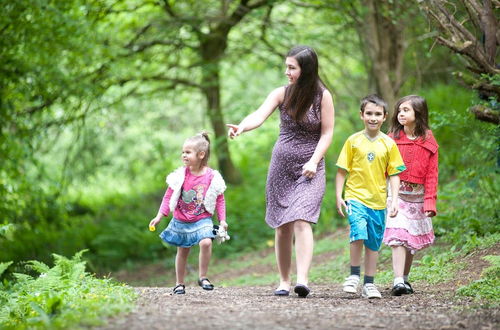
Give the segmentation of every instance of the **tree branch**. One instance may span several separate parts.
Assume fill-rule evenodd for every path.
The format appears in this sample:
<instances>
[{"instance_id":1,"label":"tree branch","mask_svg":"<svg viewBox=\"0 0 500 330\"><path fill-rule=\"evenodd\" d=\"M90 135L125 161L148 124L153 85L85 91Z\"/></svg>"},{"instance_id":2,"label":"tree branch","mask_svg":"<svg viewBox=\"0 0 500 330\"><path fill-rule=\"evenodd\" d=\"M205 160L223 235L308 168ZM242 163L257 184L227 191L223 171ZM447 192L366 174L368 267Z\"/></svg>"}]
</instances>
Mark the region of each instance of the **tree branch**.
<instances>
[{"instance_id":1,"label":"tree branch","mask_svg":"<svg viewBox=\"0 0 500 330\"><path fill-rule=\"evenodd\" d=\"M245 3L247 8L248 7L251 10L264 6L268 4L271 5L275 2L278 2L275 0L260 0L258 1L254 1L256 2L251 5L247 5L248 1L243 1L240 3Z\"/></svg>"},{"instance_id":2,"label":"tree branch","mask_svg":"<svg viewBox=\"0 0 500 330\"><path fill-rule=\"evenodd\" d=\"M469 17L475 28L475 29L480 31L481 27L480 26L480 22L478 18L479 14L478 8L477 7L477 3L473 0L462 0L462 2L464 6L467 11Z\"/></svg>"},{"instance_id":3,"label":"tree branch","mask_svg":"<svg viewBox=\"0 0 500 330\"><path fill-rule=\"evenodd\" d=\"M327 8L331 8L330 6L326 5L316 4L308 3L296 0L290 0L288 1L299 7L307 8L322 9Z\"/></svg>"},{"instance_id":4,"label":"tree branch","mask_svg":"<svg viewBox=\"0 0 500 330\"><path fill-rule=\"evenodd\" d=\"M481 5L475 0L462 0L462 3L467 7L473 9L475 15L478 16L482 9Z\"/></svg>"},{"instance_id":5,"label":"tree branch","mask_svg":"<svg viewBox=\"0 0 500 330\"><path fill-rule=\"evenodd\" d=\"M214 30L219 31L226 35L229 31L229 30L244 18L250 11L263 6L268 5L272 5L276 0L261 0L257 1L250 5L248 0L241 0L238 6L233 12L226 20L222 20L219 25Z\"/></svg>"},{"instance_id":6,"label":"tree branch","mask_svg":"<svg viewBox=\"0 0 500 330\"><path fill-rule=\"evenodd\" d=\"M133 81L165 81L170 82L175 84L179 84L195 88L202 89L203 87L202 85L198 84L186 79L180 78L173 78L159 74L147 77L140 77L136 78L134 77L130 78L126 78L118 80L116 83L122 86L128 82Z\"/></svg>"},{"instance_id":7,"label":"tree branch","mask_svg":"<svg viewBox=\"0 0 500 330\"><path fill-rule=\"evenodd\" d=\"M461 23L456 20L453 14L448 11L445 7L441 5L439 1L432 0L433 4L434 3L436 7L443 15L449 23L453 28L453 29L461 34L462 40L466 41L468 40L477 43L477 41L476 37L465 28ZM456 32L453 36L459 36Z\"/></svg>"},{"instance_id":8,"label":"tree branch","mask_svg":"<svg viewBox=\"0 0 500 330\"><path fill-rule=\"evenodd\" d=\"M130 56L137 53L142 52L145 50L154 46L160 45L165 46L174 46L177 48L185 47L194 48L193 46L188 45L181 41L177 40L151 40L149 41L136 44L128 45L127 49L131 49L131 52L124 55L122 56L125 57Z\"/></svg>"},{"instance_id":9,"label":"tree branch","mask_svg":"<svg viewBox=\"0 0 500 330\"><path fill-rule=\"evenodd\" d=\"M201 24L201 20L197 17L193 16L194 17L181 16L177 14L169 3L168 0L158 0L162 3L163 3L162 7L167 14L177 22L185 23L191 27L197 34L202 35L203 33L200 29Z\"/></svg>"},{"instance_id":10,"label":"tree branch","mask_svg":"<svg viewBox=\"0 0 500 330\"><path fill-rule=\"evenodd\" d=\"M479 67L486 73L496 74L500 71L495 67L494 60L490 59L490 53L486 53L485 49L473 34L464 27L442 4L445 1L433 0L429 0L427 6L422 6L425 12L437 22L440 29L445 36L439 36L437 39L438 42L458 53L464 55ZM485 27L488 26L488 32L490 36L489 41L491 45L492 38L496 42L496 27L493 33L495 37L491 37L491 29L490 24L495 24L496 20L492 22L490 17L489 16L486 24L480 16L481 28L484 32ZM478 4L471 1L471 8L478 9ZM451 40L447 39L446 36L450 36Z\"/></svg>"},{"instance_id":11,"label":"tree branch","mask_svg":"<svg viewBox=\"0 0 500 330\"><path fill-rule=\"evenodd\" d=\"M125 46L125 48L131 48L135 42L149 30L152 26L152 24L150 23L142 27L135 35Z\"/></svg>"},{"instance_id":12,"label":"tree branch","mask_svg":"<svg viewBox=\"0 0 500 330\"><path fill-rule=\"evenodd\" d=\"M280 57L282 59L286 55L280 52L268 41L266 37L267 35L267 28L271 23L271 14L274 7L273 5L270 5L263 20L262 21L261 28L261 32L260 39L264 44L271 52L271 53Z\"/></svg>"},{"instance_id":13,"label":"tree branch","mask_svg":"<svg viewBox=\"0 0 500 330\"><path fill-rule=\"evenodd\" d=\"M138 10L146 6L151 5L156 6L156 3L152 1L145 1L138 5L132 8L127 8L123 9L115 10L112 8L120 1L116 1L112 6L110 6L106 12L106 14L111 14L130 13L134 13Z\"/></svg>"},{"instance_id":14,"label":"tree branch","mask_svg":"<svg viewBox=\"0 0 500 330\"><path fill-rule=\"evenodd\" d=\"M59 97L55 97L50 99L45 100L42 104L36 106L32 106L24 109L22 112L23 115L31 115L41 110L51 106L51 105L55 103L58 98Z\"/></svg>"},{"instance_id":15,"label":"tree branch","mask_svg":"<svg viewBox=\"0 0 500 330\"><path fill-rule=\"evenodd\" d=\"M479 104L474 106L469 109L470 112L473 113L476 118L477 119L483 121L492 123L498 125L500 124L500 112L492 109L483 105Z\"/></svg>"},{"instance_id":16,"label":"tree branch","mask_svg":"<svg viewBox=\"0 0 500 330\"><path fill-rule=\"evenodd\" d=\"M161 0L161 1L163 4L162 8L164 9L167 14L173 18L178 18L178 16L174 11L172 7L170 5L168 1L169 0Z\"/></svg>"}]
</instances>

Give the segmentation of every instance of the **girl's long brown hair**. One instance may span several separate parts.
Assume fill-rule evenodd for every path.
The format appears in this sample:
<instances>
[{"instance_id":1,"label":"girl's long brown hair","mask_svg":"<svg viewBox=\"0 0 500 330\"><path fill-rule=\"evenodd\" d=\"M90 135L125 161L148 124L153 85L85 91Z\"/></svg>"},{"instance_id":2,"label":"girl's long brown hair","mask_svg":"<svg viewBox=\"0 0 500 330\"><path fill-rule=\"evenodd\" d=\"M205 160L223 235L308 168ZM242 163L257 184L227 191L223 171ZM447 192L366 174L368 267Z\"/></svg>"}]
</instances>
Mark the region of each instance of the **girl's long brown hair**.
<instances>
[{"instance_id":1,"label":"girl's long brown hair","mask_svg":"<svg viewBox=\"0 0 500 330\"><path fill-rule=\"evenodd\" d=\"M292 57L296 59L301 69L301 73L296 83L290 85L286 90L283 105L291 117L296 121L302 121L305 114L313 103L315 97L324 85L319 76L318 71L318 60L317 55L311 47L305 46L296 46L289 51L286 57Z\"/></svg>"},{"instance_id":2,"label":"girl's long brown hair","mask_svg":"<svg viewBox=\"0 0 500 330\"><path fill-rule=\"evenodd\" d=\"M409 95L400 99L396 104L394 110L389 132L393 133L395 138L398 139L400 138L400 132L405 128L401 125L398 120L398 113L400 105L405 102L409 101L415 113L415 129L414 134L417 138L422 137L424 140L429 129L428 120L428 107L425 99L417 95Z\"/></svg>"}]
</instances>

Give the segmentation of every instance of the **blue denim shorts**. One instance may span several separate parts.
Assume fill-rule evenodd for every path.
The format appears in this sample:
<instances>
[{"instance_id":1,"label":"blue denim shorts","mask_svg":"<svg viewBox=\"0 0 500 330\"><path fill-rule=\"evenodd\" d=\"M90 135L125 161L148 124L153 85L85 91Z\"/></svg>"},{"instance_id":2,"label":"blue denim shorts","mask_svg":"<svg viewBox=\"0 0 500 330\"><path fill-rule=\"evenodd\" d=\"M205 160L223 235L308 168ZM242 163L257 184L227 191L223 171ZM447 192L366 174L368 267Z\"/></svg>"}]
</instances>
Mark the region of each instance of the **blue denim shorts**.
<instances>
[{"instance_id":1,"label":"blue denim shorts","mask_svg":"<svg viewBox=\"0 0 500 330\"><path fill-rule=\"evenodd\" d=\"M380 210L375 210L370 208L355 200L348 200L346 203L348 207L347 211L350 227L350 242L358 240L364 240L364 245L373 251L377 251L380 249L385 228L386 209Z\"/></svg>"},{"instance_id":2,"label":"blue denim shorts","mask_svg":"<svg viewBox=\"0 0 500 330\"><path fill-rule=\"evenodd\" d=\"M167 243L174 246L187 248L197 244L202 240L206 238L215 238L213 231L213 225L212 218L208 217L194 222L183 222L174 218L170 222L167 228L159 235L162 240Z\"/></svg>"}]
</instances>

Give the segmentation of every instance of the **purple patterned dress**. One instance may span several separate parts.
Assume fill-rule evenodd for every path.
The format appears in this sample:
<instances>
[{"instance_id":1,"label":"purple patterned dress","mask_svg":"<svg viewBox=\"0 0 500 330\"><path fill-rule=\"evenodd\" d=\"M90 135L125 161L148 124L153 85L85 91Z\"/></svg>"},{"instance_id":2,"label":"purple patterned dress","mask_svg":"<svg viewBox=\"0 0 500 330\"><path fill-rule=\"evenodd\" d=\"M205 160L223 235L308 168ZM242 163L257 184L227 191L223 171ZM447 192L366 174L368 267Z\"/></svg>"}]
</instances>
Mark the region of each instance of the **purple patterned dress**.
<instances>
[{"instance_id":1,"label":"purple patterned dress","mask_svg":"<svg viewBox=\"0 0 500 330\"><path fill-rule=\"evenodd\" d=\"M325 169L324 158L319 162L316 174L311 180L301 175L303 165L309 161L315 150L321 135L321 104L323 89L315 97L312 108L305 114L303 122L297 123L289 116L283 105L279 105L281 125L279 137L273 149L266 185L266 222L270 227L275 228L287 223L300 219L313 223L317 223L320 211L320 206L325 192Z\"/></svg>"}]
</instances>

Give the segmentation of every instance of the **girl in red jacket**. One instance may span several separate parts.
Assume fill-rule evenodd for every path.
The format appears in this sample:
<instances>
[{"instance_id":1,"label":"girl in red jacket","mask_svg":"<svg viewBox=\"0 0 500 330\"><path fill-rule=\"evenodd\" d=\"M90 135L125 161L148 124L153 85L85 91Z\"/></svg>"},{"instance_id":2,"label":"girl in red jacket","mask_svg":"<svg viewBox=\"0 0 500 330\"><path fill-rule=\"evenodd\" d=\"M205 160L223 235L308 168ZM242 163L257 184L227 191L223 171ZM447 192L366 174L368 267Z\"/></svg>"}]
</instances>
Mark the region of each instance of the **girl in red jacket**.
<instances>
[{"instance_id":1,"label":"girl in red jacket","mask_svg":"<svg viewBox=\"0 0 500 330\"><path fill-rule=\"evenodd\" d=\"M399 212L396 217L388 217L387 219L383 242L392 248L393 269L395 278L391 294L397 296L414 292L408 281L408 277L415 252L434 243L434 235L431 217L436 216L436 203L438 176L438 145L428 125L428 108L424 98L414 95L409 95L399 100L395 107L395 112L392 119L389 134L395 141L402 156L407 169L399 174L401 182L398 197ZM388 196L387 202L389 206L393 197Z\"/></svg>"}]
</instances>

